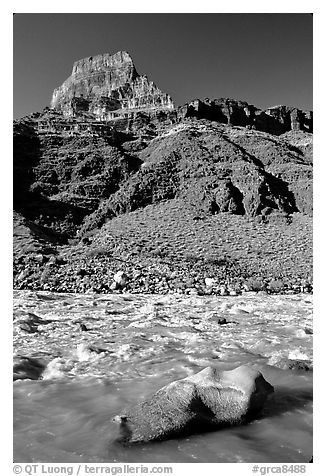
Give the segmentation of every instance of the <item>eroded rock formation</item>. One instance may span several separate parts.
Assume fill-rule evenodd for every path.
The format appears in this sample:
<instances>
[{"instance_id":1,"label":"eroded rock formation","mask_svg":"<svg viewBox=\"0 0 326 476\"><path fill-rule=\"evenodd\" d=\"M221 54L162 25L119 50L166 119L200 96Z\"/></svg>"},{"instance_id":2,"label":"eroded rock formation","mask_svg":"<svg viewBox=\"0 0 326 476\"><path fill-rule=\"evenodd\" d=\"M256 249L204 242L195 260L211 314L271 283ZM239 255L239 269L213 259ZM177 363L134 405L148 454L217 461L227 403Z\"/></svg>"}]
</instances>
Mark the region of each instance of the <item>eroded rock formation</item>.
<instances>
[{"instance_id":1,"label":"eroded rock formation","mask_svg":"<svg viewBox=\"0 0 326 476\"><path fill-rule=\"evenodd\" d=\"M277 135L292 131L299 131L312 132L313 124L312 111L303 111L295 107L277 106L262 110L246 102L228 98L210 99L201 100L197 99L176 109L170 96L162 91L144 75L139 75L131 57L127 52L121 51L114 54L104 54L79 60L74 63L71 76L59 87L54 90L51 102L51 108L55 111L62 113L65 118L109 122L119 130L128 130L139 129L139 125L130 123L137 115L137 120L143 123L155 120L161 121L164 117L172 122L180 122L189 117L200 119L206 119L235 126L242 126ZM47 125L43 123L43 127L47 130ZM77 125L82 128L87 126Z\"/></svg>"},{"instance_id":2,"label":"eroded rock formation","mask_svg":"<svg viewBox=\"0 0 326 476\"><path fill-rule=\"evenodd\" d=\"M123 51L112 55L108 54L99 55L82 59L74 63L71 76L59 87L54 90L51 102L51 107L62 112L65 116L72 117L89 114L99 120L111 120L130 116L137 111L144 110L149 112L167 109L172 110L174 105L170 96L164 93L152 82L145 76L140 76L137 72L132 59L127 52Z\"/></svg>"},{"instance_id":3,"label":"eroded rock formation","mask_svg":"<svg viewBox=\"0 0 326 476\"><path fill-rule=\"evenodd\" d=\"M212 99L206 99L203 101L197 99L182 107L178 110L179 117L195 117L199 119L207 119L231 125L252 128L275 135L279 135L292 130L298 131L313 132L313 115L311 111L303 111L294 107L289 107L281 105L272 107L262 110L246 102L227 98Z\"/></svg>"}]
</instances>

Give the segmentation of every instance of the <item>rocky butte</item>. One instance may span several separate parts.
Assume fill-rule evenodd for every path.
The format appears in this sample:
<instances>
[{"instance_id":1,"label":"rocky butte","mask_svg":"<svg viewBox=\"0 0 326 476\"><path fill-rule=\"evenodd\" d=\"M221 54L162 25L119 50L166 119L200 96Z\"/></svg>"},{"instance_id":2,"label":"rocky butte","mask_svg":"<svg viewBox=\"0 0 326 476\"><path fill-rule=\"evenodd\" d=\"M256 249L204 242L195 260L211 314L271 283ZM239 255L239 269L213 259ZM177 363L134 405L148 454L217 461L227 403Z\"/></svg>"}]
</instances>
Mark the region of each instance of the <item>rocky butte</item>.
<instances>
[{"instance_id":1,"label":"rocky butte","mask_svg":"<svg viewBox=\"0 0 326 476\"><path fill-rule=\"evenodd\" d=\"M170 110L175 108L170 96L164 93L152 82L146 76L138 74L131 57L127 52L122 51L112 55L108 54L99 55L82 59L74 63L71 76L59 87L54 90L51 102L51 108L62 112L65 117L75 117L88 112L100 121L127 117L132 112L152 112L160 110Z\"/></svg>"},{"instance_id":2,"label":"rocky butte","mask_svg":"<svg viewBox=\"0 0 326 476\"><path fill-rule=\"evenodd\" d=\"M169 95L163 92L151 81L144 75L139 75L128 52L123 51L112 54L104 54L79 60L74 63L71 76L59 87L54 90L51 102L51 108L62 113L67 118L86 117L101 121L109 121L117 119L132 118L138 112L149 114L154 114L160 111L170 112L175 111L169 117L174 121L190 117L215 121L228 124L251 127L266 132L278 135L291 130L300 130L312 132L312 111L303 111L295 107L277 106L262 110L246 102L227 98L201 100L197 99L177 109Z\"/></svg>"},{"instance_id":3,"label":"rocky butte","mask_svg":"<svg viewBox=\"0 0 326 476\"><path fill-rule=\"evenodd\" d=\"M227 98L194 100L180 107L175 106L171 98L144 75L139 75L127 51L84 58L74 63L71 76L53 91L51 106L14 122L14 132L15 286L19 288L82 292L88 290L110 292L113 278L119 270L127 274L129 288L135 292L167 292L175 290L206 292L205 278L214 278L217 286L209 291L243 289L250 278L256 281L255 287L262 288L274 281L273 289L298 289L311 277L312 211L312 112L281 105L263 110L244 101Z\"/></svg>"}]
</instances>

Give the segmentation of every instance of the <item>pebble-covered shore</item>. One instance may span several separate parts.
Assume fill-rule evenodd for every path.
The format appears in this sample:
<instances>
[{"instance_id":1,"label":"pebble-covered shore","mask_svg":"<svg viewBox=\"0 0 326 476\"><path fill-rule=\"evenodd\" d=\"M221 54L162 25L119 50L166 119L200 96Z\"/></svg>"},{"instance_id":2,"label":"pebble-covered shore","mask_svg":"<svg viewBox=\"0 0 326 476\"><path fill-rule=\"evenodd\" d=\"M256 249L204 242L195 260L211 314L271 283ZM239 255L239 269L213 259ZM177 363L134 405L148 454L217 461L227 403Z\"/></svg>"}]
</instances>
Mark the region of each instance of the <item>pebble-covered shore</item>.
<instances>
[{"instance_id":1,"label":"pebble-covered shore","mask_svg":"<svg viewBox=\"0 0 326 476\"><path fill-rule=\"evenodd\" d=\"M214 263L199 261L194 263L182 259L169 262L165 260L155 259L151 257L133 257L132 262L110 256L88 256L84 253L68 254L63 252L61 256L38 254L17 258L14 263L14 288L22 290L39 290L55 292L64 292L83 293L87 292L104 293L115 293L125 291L133 293L165 294L172 293L206 295L236 295L252 291L257 292L293 294L302 292L311 293L313 288L310 277L296 276L279 277L258 275L254 276L246 274L231 264L226 263L218 266ZM115 275L120 271L124 274L123 283L116 282Z\"/></svg>"}]
</instances>

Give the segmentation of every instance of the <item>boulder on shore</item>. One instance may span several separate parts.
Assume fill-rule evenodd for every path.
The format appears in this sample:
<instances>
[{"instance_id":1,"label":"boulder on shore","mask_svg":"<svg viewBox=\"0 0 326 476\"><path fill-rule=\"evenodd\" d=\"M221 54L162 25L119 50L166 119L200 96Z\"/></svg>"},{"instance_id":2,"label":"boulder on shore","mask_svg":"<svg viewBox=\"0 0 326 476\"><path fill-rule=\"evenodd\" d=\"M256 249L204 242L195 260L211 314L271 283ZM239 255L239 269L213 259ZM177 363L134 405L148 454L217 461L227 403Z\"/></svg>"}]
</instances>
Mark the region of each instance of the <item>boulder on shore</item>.
<instances>
[{"instance_id":1,"label":"boulder on shore","mask_svg":"<svg viewBox=\"0 0 326 476\"><path fill-rule=\"evenodd\" d=\"M119 271L114 275L113 280L114 278L114 283L116 283L117 290L118 289L123 289L126 285L128 281L128 276L123 271Z\"/></svg>"},{"instance_id":2,"label":"boulder on shore","mask_svg":"<svg viewBox=\"0 0 326 476\"><path fill-rule=\"evenodd\" d=\"M243 423L254 417L262 409L267 397L275 390L264 378L260 372L248 366L241 366L232 370L227 371L209 367L192 376L171 383L156 392L152 397L140 403L113 419L119 426L119 441L123 443L138 443L173 438L209 430L228 425Z\"/></svg>"}]
</instances>

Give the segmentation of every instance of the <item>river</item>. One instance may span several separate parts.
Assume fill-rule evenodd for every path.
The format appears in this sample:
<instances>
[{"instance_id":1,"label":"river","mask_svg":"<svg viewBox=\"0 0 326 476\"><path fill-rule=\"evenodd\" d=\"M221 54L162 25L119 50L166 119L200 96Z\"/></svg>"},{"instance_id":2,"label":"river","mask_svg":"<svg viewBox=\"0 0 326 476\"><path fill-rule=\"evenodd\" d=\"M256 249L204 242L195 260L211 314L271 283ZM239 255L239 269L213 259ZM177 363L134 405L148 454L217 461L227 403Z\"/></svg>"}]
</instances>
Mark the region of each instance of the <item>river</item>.
<instances>
[{"instance_id":1,"label":"river","mask_svg":"<svg viewBox=\"0 0 326 476\"><path fill-rule=\"evenodd\" d=\"M247 293L240 296L225 297L170 295L102 294L59 294L47 292L14 291L14 353L20 355L45 359L48 363L42 380L15 380L14 385L14 462L27 462L97 463L106 462L176 463L263 462L308 462L312 454L312 371L288 370L289 363L299 360L312 366L312 295L271 295ZM112 418L126 407L145 398L167 383L191 375L209 365L222 369L230 369L246 363L260 370L265 378L274 386L275 392L257 419L248 424L163 442L125 447L115 442L118 428ZM32 313L45 320L33 333L20 328L28 313ZM224 318L230 323L221 326L217 320ZM83 323L87 330L80 330Z\"/></svg>"}]
</instances>

